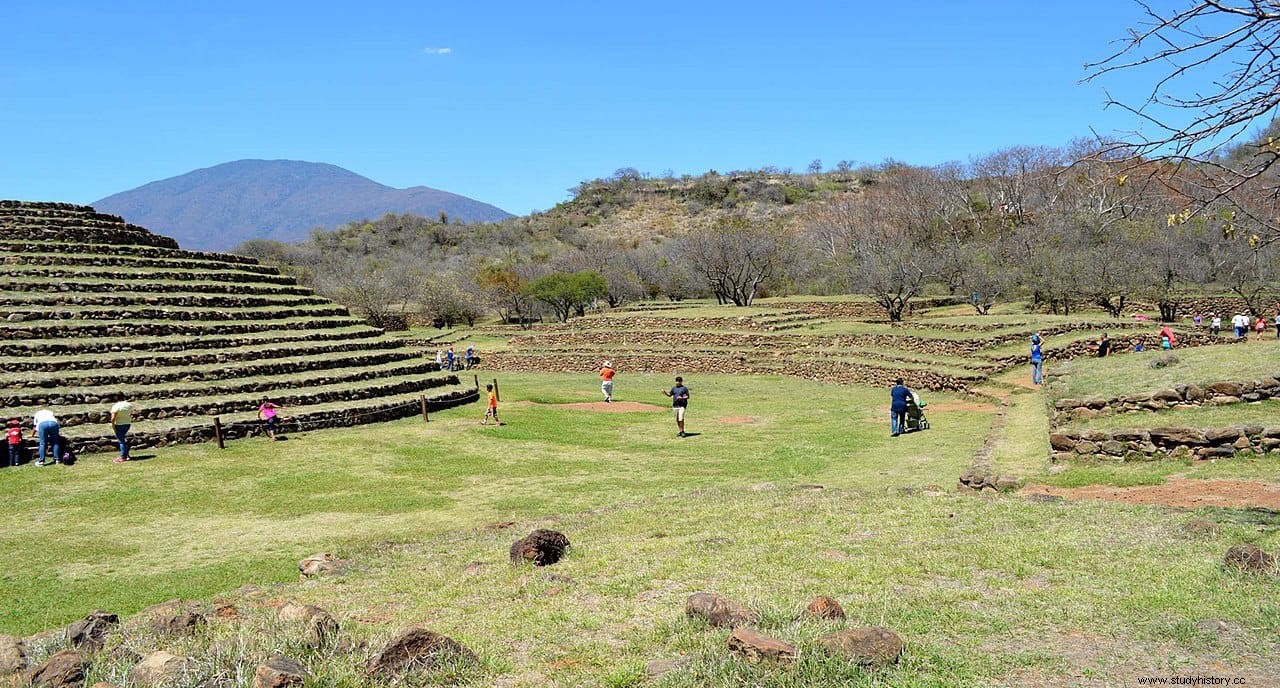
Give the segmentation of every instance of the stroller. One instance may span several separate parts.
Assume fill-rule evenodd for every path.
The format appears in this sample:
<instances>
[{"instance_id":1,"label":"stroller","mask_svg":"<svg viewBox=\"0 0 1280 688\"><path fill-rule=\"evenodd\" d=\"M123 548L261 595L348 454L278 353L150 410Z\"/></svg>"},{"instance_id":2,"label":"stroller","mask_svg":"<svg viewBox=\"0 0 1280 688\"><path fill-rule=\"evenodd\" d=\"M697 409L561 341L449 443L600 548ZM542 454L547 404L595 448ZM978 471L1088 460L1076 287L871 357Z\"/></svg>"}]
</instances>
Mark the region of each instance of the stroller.
<instances>
[{"instance_id":1,"label":"stroller","mask_svg":"<svg viewBox=\"0 0 1280 688\"><path fill-rule=\"evenodd\" d=\"M916 393L912 392L907 398L906 421L905 431L909 432L913 431L926 430L930 427L928 419L924 415L923 408L927 406L927 402L922 401Z\"/></svg>"}]
</instances>

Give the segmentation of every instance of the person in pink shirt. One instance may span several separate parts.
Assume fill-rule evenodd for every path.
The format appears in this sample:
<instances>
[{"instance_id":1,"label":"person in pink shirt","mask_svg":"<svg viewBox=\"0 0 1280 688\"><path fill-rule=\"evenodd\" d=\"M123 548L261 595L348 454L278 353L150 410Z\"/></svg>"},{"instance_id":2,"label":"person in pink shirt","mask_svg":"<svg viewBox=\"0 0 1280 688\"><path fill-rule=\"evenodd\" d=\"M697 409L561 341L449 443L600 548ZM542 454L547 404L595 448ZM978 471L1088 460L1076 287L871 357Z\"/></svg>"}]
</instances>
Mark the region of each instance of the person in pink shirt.
<instances>
[{"instance_id":1,"label":"person in pink shirt","mask_svg":"<svg viewBox=\"0 0 1280 688\"><path fill-rule=\"evenodd\" d=\"M278 409L283 407L274 404L264 397L258 411L258 415L259 419L265 421L267 425L267 434L272 441L276 441L276 431L278 420Z\"/></svg>"}]
</instances>

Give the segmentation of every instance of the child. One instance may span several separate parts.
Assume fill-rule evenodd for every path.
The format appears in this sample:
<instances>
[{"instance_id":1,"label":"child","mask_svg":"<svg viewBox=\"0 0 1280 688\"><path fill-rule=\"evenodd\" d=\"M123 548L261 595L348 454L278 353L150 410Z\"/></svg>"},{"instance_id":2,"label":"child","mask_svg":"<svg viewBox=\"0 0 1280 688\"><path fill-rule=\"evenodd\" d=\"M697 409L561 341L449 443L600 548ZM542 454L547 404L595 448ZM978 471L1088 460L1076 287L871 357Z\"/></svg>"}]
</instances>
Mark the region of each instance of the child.
<instances>
[{"instance_id":1,"label":"child","mask_svg":"<svg viewBox=\"0 0 1280 688\"><path fill-rule=\"evenodd\" d=\"M274 404L264 397L258 411L258 418L265 421L267 425L267 433L271 441L276 441L276 431L278 420L278 409L283 408Z\"/></svg>"},{"instance_id":2,"label":"child","mask_svg":"<svg viewBox=\"0 0 1280 688\"><path fill-rule=\"evenodd\" d=\"M15 467L19 465L21 457L23 437L19 419L11 419L8 423L6 432L8 449L8 466Z\"/></svg>"},{"instance_id":3,"label":"child","mask_svg":"<svg viewBox=\"0 0 1280 688\"><path fill-rule=\"evenodd\" d=\"M492 417L496 425L500 426L504 425L498 418L498 411L497 404L498 400L492 384L487 384L486 389L488 400L488 407L485 415L481 422L482 425L486 425L490 417Z\"/></svg>"}]
</instances>

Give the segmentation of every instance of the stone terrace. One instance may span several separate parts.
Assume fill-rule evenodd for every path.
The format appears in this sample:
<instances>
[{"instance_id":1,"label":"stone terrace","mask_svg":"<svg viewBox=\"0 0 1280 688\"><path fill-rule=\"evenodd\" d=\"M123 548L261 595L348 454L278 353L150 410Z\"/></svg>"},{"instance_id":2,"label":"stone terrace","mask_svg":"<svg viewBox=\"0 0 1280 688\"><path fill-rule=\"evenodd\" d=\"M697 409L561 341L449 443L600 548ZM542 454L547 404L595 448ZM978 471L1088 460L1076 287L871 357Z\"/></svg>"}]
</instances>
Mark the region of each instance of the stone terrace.
<instances>
[{"instance_id":1,"label":"stone terrace","mask_svg":"<svg viewBox=\"0 0 1280 688\"><path fill-rule=\"evenodd\" d=\"M35 410L50 407L80 451L108 451L114 445L106 418L110 404L125 395L137 405L132 433L137 448L213 440L213 416L219 416L228 439L257 433L256 407L264 395L285 408L284 431L377 422L420 414L420 394L434 410L477 400L476 387L437 370L435 364L352 316L346 308L319 297L276 269L246 257L179 250L175 241L87 207L67 204L0 201L0 394L6 418L19 417L28 425Z\"/></svg>"}]
</instances>

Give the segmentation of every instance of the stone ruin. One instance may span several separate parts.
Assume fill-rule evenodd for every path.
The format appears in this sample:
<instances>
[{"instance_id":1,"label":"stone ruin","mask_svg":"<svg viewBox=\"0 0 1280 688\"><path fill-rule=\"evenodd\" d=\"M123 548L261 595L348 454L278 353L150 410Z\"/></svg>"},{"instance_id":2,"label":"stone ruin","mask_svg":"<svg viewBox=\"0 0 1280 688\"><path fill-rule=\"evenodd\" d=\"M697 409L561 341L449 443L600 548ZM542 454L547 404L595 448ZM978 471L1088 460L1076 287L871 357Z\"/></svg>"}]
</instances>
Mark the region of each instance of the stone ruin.
<instances>
[{"instance_id":1,"label":"stone ruin","mask_svg":"<svg viewBox=\"0 0 1280 688\"><path fill-rule=\"evenodd\" d=\"M214 440L214 416L219 417L224 438L233 439L261 432L256 410L263 396L283 407L281 431L355 425L421 415L423 396L432 411L478 400L475 384L438 371L434 362L349 313L345 307L320 297L277 269L245 256L179 250L175 241L85 206L0 200L0 393L6 419L19 418L28 430L33 412L48 407L59 419L63 433L79 452L111 451L115 443L108 420L111 403L127 396L136 406L131 436L135 449Z\"/></svg>"}]
</instances>

